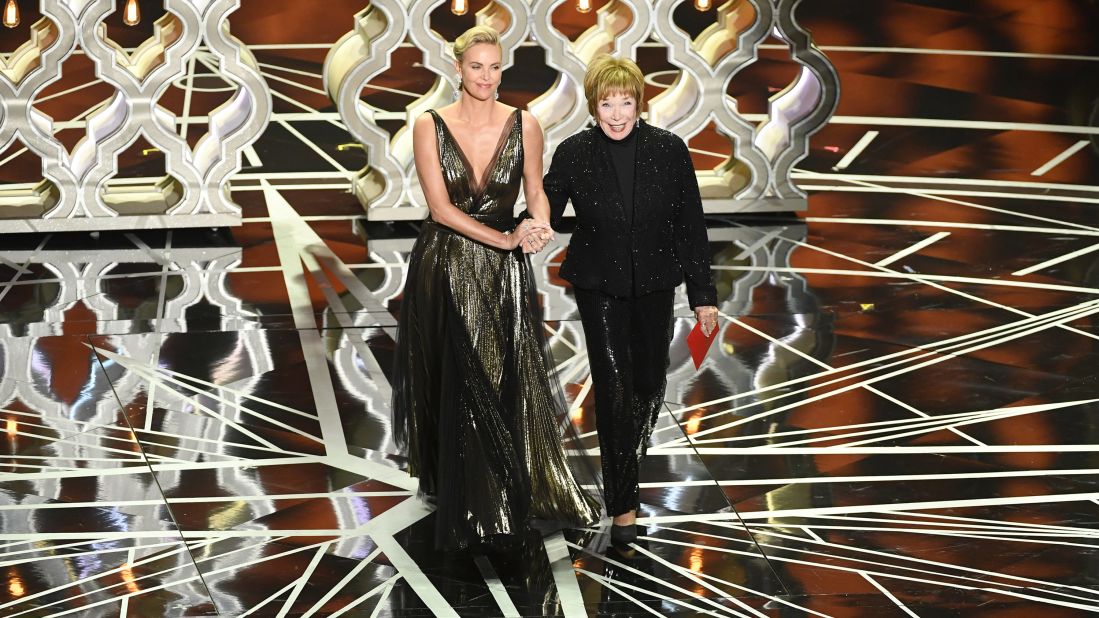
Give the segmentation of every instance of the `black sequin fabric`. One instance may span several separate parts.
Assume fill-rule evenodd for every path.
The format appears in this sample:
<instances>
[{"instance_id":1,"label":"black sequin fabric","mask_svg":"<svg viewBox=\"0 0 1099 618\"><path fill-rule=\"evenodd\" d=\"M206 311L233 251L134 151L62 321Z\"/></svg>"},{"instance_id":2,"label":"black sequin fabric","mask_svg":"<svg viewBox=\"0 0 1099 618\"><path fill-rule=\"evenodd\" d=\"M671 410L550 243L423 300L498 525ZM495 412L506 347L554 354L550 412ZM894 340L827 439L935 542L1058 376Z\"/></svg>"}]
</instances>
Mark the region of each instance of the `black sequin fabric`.
<instances>
[{"instance_id":1,"label":"black sequin fabric","mask_svg":"<svg viewBox=\"0 0 1099 618\"><path fill-rule=\"evenodd\" d=\"M664 400L669 347L673 330L673 290L658 291L638 297L615 297L596 290L574 289L575 295L584 328L595 400L596 422L600 446L604 491L608 514L612 516L621 515L639 507L639 467Z\"/></svg>"},{"instance_id":2,"label":"black sequin fabric","mask_svg":"<svg viewBox=\"0 0 1099 618\"><path fill-rule=\"evenodd\" d=\"M715 305L717 297L710 266L710 252L698 185L687 146L680 137L641 121L636 124L634 171L626 191L632 192L632 205L624 199L618 174L629 162L623 149L611 144L597 126L565 139L556 150L543 184L555 219L571 200L576 214L576 225L560 275L573 284L587 342L608 514L615 516L639 508L639 468L663 401L672 324L673 289L685 281L690 307Z\"/></svg>"},{"instance_id":3,"label":"black sequin fabric","mask_svg":"<svg viewBox=\"0 0 1099 618\"><path fill-rule=\"evenodd\" d=\"M409 473L420 478L420 489L436 502L436 545L455 550L475 544L500 542L525 533L533 519L569 526L589 525L599 518L599 506L579 485L563 452L561 427L567 411L547 349L529 259L520 250L504 251L482 244L427 219L410 256L398 330L393 403L395 438L407 450ZM475 185L470 165L442 118L432 110L444 182L453 205L494 229L507 230L513 226L513 209L520 190L523 169L522 120L518 110L508 122L479 187Z\"/></svg>"},{"instance_id":4,"label":"black sequin fabric","mask_svg":"<svg viewBox=\"0 0 1099 618\"><path fill-rule=\"evenodd\" d=\"M640 120L633 131L637 131L632 216L628 215L615 179L616 175L600 129L596 126L565 139L556 149L543 185L556 220L571 199L576 215L576 226L559 275L577 287L595 289L620 297L639 296L653 291L671 289L685 282L690 307L716 305L716 292L711 273L711 255L698 184L686 144L676 135Z\"/></svg>"}]
</instances>

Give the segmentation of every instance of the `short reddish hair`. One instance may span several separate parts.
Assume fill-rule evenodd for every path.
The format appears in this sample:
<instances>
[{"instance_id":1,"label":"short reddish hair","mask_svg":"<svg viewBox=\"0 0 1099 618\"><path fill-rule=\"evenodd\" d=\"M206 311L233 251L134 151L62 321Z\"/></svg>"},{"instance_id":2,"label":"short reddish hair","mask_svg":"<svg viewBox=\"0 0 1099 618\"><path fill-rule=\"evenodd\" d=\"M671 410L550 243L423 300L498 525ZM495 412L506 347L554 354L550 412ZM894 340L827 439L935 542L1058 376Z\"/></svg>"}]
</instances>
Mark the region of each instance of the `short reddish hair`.
<instances>
[{"instance_id":1,"label":"short reddish hair","mask_svg":"<svg viewBox=\"0 0 1099 618\"><path fill-rule=\"evenodd\" d=\"M618 93L633 97L637 103L639 114L644 108L643 92L644 84L644 76L637 64L632 60L625 58L616 58L607 54L600 54L590 63L584 78L584 88L590 114L595 117L597 103L610 95Z\"/></svg>"}]
</instances>

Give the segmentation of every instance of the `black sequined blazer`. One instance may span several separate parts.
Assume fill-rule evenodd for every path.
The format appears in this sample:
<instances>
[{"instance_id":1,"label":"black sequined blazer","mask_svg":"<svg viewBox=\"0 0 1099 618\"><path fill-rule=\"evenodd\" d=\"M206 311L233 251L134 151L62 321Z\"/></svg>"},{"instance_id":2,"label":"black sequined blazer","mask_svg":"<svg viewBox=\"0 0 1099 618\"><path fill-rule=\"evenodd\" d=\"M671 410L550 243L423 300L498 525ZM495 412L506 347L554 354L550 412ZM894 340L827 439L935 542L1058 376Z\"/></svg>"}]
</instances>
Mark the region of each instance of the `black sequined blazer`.
<instances>
[{"instance_id":1,"label":"black sequined blazer","mask_svg":"<svg viewBox=\"0 0 1099 618\"><path fill-rule=\"evenodd\" d=\"M576 225L560 274L575 287L596 290L615 296L630 297L675 287L685 280L690 307L716 305L716 292L710 270L711 258L698 186L686 144L675 134L640 121L635 129L637 136L633 222L631 230L610 157L597 127L591 127L568 138L557 147L543 182L554 220L559 220L570 199L576 213Z\"/></svg>"}]
</instances>

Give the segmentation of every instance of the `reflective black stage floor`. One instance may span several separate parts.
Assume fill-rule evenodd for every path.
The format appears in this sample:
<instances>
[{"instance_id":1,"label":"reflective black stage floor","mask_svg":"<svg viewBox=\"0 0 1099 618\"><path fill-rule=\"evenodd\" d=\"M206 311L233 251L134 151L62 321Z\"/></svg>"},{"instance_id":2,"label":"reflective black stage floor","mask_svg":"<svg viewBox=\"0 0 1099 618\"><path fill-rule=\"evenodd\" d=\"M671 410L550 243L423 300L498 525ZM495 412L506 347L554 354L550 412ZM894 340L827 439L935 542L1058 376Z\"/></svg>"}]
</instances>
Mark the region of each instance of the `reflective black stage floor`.
<instances>
[{"instance_id":1,"label":"reflective black stage floor","mask_svg":"<svg viewBox=\"0 0 1099 618\"><path fill-rule=\"evenodd\" d=\"M888 2L919 14L909 22L885 19L893 51L872 36L857 37L816 7L817 38L839 67L845 91L837 120L817 135L797 177L812 194L808 211L797 216L710 217L710 239L723 316L721 336L698 372L685 347L690 315L681 296L665 408L642 473L645 533L630 559L609 551L601 527L532 538L521 551L488 559L432 550L430 509L418 499L390 438L388 378L403 273L415 225L366 223L343 182L295 186L286 161L330 174L334 171L275 124L256 148L256 163L234 187L247 221L235 230L6 236L0 244L0 616L868 616L1062 617L1099 614L1099 245L1096 128L1086 126L1096 98L1096 43L1062 11L1035 17L1022 4L994 19L965 21L934 3ZM556 361L588 452L575 457L596 457L586 355L572 295L556 275L567 233L535 260ZM1006 50L1003 54L916 50L912 47ZM337 131L313 144L337 154ZM848 156L869 130L878 133L864 150ZM362 163L340 159L344 174Z\"/></svg>"},{"instance_id":2,"label":"reflective black stage floor","mask_svg":"<svg viewBox=\"0 0 1099 618\"><path fill-rule=\"evenodd\" d=\"M1026 276L1013 273L1096 244L1085 205L1060 204L1056 222L1026 220L1006 202L977 229L961 220L970 207L941 209L931 198L902 198L928 210L920 224L833 218L826 209L847 199L829 195L808 222L711 219L710 235L723 303L723 331L699 372L685 349L688 310L680 306L665 409L642 474L646 535L631 560L608 551L600 528L531 539L522 552L487 560L432 550L430 512L416 497L390 440L387 375L403 265L412 240L380 225L364 247L353 221L306 221L270 191L271 217L232 231L18 237L4 253L2 296L0 513L3 616L226 615L740 615L793 616L1084 615L1099 609L1097 530L1097 288L1095 262L1084 255ZM555 283L556 252L536 259L556 358L581 432L593 427L582 335L569 291ZM938 233L938 241L895 261L891 258Z\"/></svg>"}]
</instances>

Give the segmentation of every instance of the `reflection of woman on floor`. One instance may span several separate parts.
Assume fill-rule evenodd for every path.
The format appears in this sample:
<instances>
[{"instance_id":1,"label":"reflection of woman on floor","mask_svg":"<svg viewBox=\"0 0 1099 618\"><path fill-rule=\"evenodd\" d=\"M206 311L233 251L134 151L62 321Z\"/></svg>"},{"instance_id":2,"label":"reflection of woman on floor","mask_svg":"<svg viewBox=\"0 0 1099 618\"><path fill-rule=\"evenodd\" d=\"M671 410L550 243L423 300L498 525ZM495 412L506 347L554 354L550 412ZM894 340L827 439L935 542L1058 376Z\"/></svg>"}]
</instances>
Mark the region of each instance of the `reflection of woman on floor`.
<instances>
[{"instance_id":1,"label":"reflection of woman on floor","mask_svg":"<svg viewBox=\"0 0 1099 618\"><path fill-rule=\"evenodd\" d=\"M400 318L393 385L394 428L398 443L406 447L410 473L420 478L420 491L436 500L436 546L451 548L499 542L523 533L532 518L574 526L588 525L598 518L597 506L572 477L563 453L556 415L564 413L564 404L545 345L528 252L538 251L552 235L548 225L549 206L542 188L542 131L533 116L494 100L501 78L502 49L497 31L479 25L463 34L453 43L461 89L456 102L417 118L413 130L415 165L430 211L410 256ZM515 226L513 210L521 185L532 217Z\"/></svg>"},{"instance_id":2,"label":"reflection of woman on floor","mask_svg":"<svg viewBox=\"0 0 1099 618\"><path fill-rule=\"evenodd\" d=\"M603 55L592 62L585 77L585 94L596 125L567 139L557 148L543 185L556 214L571 200L576 213L576 226L560 274L572 284L584 329L591 370L608 513L614 517L613 538L620 542L634 540L636 511L639 506L638 469L663 400L671 332L674 290L685 278L689 302L707 335L716 327L716 293L710 271L710 255L699 191L689 152L683 140L667 131L650 126L639 118L644 79L635 62Z\"/></svg>"}]
</instances>

